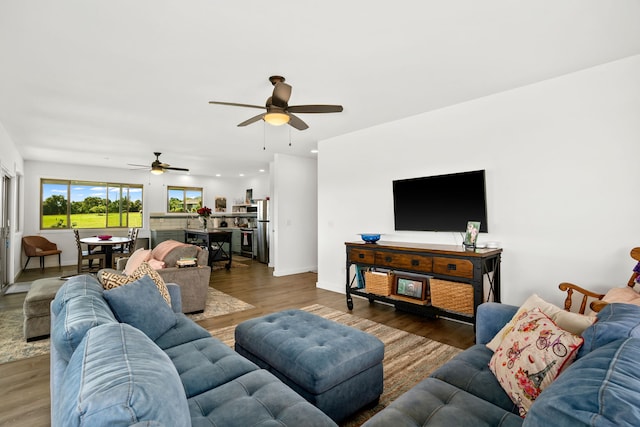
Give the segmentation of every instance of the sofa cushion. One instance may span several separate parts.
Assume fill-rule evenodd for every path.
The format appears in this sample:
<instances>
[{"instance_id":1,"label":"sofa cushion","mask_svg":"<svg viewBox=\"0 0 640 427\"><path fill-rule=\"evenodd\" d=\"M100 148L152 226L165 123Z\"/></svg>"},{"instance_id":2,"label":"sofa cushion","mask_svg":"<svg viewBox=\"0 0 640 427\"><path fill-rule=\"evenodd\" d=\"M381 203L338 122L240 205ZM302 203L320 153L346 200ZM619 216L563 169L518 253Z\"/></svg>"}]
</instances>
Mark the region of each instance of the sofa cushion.
<instances>
[{"instance_id":1,"label":"sofa cushion","mask_svg":"<svg viewBox=\"0 0 640 427\"><path fill-rule=\"evenodd\" d=\"M118 323L110 308L102 296L98 297L90 293L85 295L79 294L72 298L68 299L56 316L55 321L51 333L52 342L64 360L68 361L88 331L96 326L109 323Z\"/></svg>"},{"instance_id":2,"label":"sofa cushion","mask_svg":"<svg viewBox=\"0 0 640 427\"><path fill-rule=\"evenodd\" d=\"M170 357L177 370L188 398L195 396L208 390L217 387L249 372L258 369L256 365L238 354L225 344L212 337L192 341L173 347L164 349L165 353Z\"/></svg>"},{"instance_id":3,"label":"sofa cushion","mask_svg":"<svg viewBox=\"0 0 640 427\"><path fill-rule=\"evenodd\" d=\"M119 321L129 324L141 330L150 338L154 340L176 325L176 315L166 303L160 294L154 282L146 275L135 281L106 291L103 295Z\"/></svg>"},{"instance_id":4,"label":"sofa cushion","mask_svg":"<svg viewBox=\"0 0 640 427\"><path fill-rule=\"evenodd\" d=\"M640 349L640 338L627 338L614 341L594 350L575 362L551 385L544 391L532 406L523 425L531 427L545 427L551 425L560 427L589 426L638 426L640 418L640 371L637 366Z\"/></svg>"},{"instance_id":5,"label":"sofa cushion","mask_svg":"<svg viewBox=\"0 0 640 427\"><path fill-rule=\"evenodd\" d=\"M188 399L192 420L194 426L277 426L336 427L335 423L326 415L305 400L267 371L263 370L254 370L212 389Z\"/></svg>"},{"instance_id":6,"label":"sofa cushion","mask_svg":"<svg viewBox=\"0 0 640 427\"><path fill-rule=\"evenodd\" d=\"M513 327L515 320L525 312L537 307L557 324L561 328L575 335L579 335L588 327L594 323L595 318L591 316L587 316L576 313L568 312L552 304L547 302L535 294L533 294L526 300L518 310L511 321L506 325L502 329L487 345L490 348L495 351L498 347L504 337Z\"/></svg>"},{"instance_id":7,"label":"sofa cushion","mask_svg":"<svg viewBox=\"0 0 640 427\"><path fill-rule=\"evenodd\" d=\"M578 353L578 358L585 356L588 353L608 343L621 338L634 337L640 337L640 307L634 305L618 303L613 303L605 306L597 315L597 321L583 332L584 344Z\"/></svg>"},{"instance_id":8,"label":"sofa cushion","mask_svg":"<svg viewBox=\"0 0 640 427\"><path fill-rule=\"evenodd\" d=\"M163 350L203 338L208 338L212 336L208 331L181 313L175 313L176 324L160 336L153 341Z\"/></svg>"},{"instance_id":9,"label":"sofa cushion","mask_svg":"<svg viewBox=\"0 0 640 427\"><path fill-rule=\"evenodd\" d=\"M146 262L142 262L140 266L130 275L125 275L109 272L102 272L101 278L104 289L109 290L135 281L146 275L152 279L158 289L158 290L168 305L171 306L171 298L165 283L161 276Z\"/></svg>"},{"instance_id":10,"label":"sofa cushion","mask_svg":"<svg viewBox=\"0 0 640 427\"><path fill-rule=\"evenodd\" d=\"M494 352L488 348L483 344L477 344L458 354L448 362L433 372L430 376L448 383L456 387L504 409L514 413L518 413L517 407L502 387L493 373L489 368L489 362Z\"/></svg>"},{"instance_id":11,"label":"sofa cushion","mask_svg":"<svg viewBox=\"0 0 640 427\"><path fill-rule=\"evenodd\" d=\"M554 381L558 374L574 360L578 349L582 345L583 339L560 328L537 307L525 313L518 319L513 328L505 337L491 359L489 366L496 376L499 382L514 402L519 408L520 415L524 417L534 401L545 388Z\"/></svg>"},{"instance_id":12,"label":"sofa cushion","mask_svg":"<svg viewBox=\"0 0 640 427\"><path fill-rule=\"evenodd\" d=\"M59 408L54 413L53 425L63 426L124 427L145 421L156 421L146 425L191 426L188 403L176 371L168 357L150 340L139 331L129 325L115 323L92 328L87 334L70 360L58 391L64 398L59 400Z\"/></svg>"},{"instance_id":13,"label":"sofa cushion","mask_svg":"<svg viewBox=\"0 0 640 427\"><path fill-rule=\"evenodd\" d=\"M522 418L443 381L431 377L422 381L402 395L383 410L364 423L362 427L386 427L390 426L399 427L445 426L450 427L509 427L522 426Z\"/></svg>"}]
</instances>

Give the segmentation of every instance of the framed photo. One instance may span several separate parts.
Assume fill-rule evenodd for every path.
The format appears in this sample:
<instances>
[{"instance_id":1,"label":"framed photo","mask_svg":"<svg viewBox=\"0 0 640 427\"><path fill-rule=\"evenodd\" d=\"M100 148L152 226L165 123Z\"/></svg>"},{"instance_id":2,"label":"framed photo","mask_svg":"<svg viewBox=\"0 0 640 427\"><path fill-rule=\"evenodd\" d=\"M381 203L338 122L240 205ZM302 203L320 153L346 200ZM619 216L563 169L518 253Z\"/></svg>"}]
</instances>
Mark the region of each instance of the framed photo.
<instances>
[{"instance_id":1,"label":"framed photo","mask_svg":"<svg viewBox=\"0 0 640 427\"><path fill-rule=\"evenodd\" d=\"M464 242L464 246L471 247L475 247L477 240L480 228L480 221L468 221L465 236Z\"/></svg>"},{"instance_id":2,"label":"framed photo","mask_svg":"<svg viewBox=\"0 0 640 427\"><path fill-rule=\"evenodd\" d=\"M216 197L215 200L215 212L226 212L226 198L224 197Z\"/></svg>"},{"instance_id":3,"label":"framed photo","mask_svg":"<svg viewBox=\"0 0 640 427\"><path fill-rule=\"evenodd\" d=\"M423 301L429 299L429 277L425 276L406 273L394 273L394 294Z\"/></svg>"}]
</instances>

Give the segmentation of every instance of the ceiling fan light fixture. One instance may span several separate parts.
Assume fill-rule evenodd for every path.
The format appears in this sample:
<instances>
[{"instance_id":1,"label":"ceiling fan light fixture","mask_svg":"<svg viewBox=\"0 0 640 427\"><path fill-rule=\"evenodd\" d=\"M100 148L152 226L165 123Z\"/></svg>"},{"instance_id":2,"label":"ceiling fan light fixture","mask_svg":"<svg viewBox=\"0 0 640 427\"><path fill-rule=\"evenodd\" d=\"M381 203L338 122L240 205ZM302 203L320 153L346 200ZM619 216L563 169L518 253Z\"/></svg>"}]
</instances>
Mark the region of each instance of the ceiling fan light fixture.
<instances>
[{"instance_id":1,"label":"ceiling fan light fixture","mask_svg":"<svg viewBox=\"0 0 640 427\"><path fill-rule=\"evenodd\" d=\"M290 118L288 114L277 112L272 112L265 114L264 119L267 123L272 124L270 125L278 126L286 124L290 121Z\"/></svg>"},{"instance_id":2,"label":"ceiling fan light fixture","mask_svg":"<svg viewBox=\"0 0 640 427\"><path fill-rule=\"evenodd\" d=\"M164 170L159 166L153 166L150 172L155 175L160 175L164 173Z\"/></svg>"}]
</instances>

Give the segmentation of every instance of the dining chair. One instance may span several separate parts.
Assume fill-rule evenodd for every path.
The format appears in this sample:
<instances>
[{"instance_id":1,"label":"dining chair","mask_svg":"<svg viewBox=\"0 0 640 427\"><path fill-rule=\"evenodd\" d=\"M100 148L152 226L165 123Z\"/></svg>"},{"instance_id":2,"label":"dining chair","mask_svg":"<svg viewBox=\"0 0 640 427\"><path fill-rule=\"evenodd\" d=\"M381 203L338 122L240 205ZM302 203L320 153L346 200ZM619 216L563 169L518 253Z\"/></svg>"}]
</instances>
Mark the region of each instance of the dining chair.
<instances>
[{"instance_id":1,"label":"dining chair","mask_svg":"<svg viewBox=\"0 0 640 427\"><path fill-rule=\"evenodd\" d=\"M83 272L88 272L92 273L97 271L106 267L106 257L105 253L93 253L88 250L83 250L78 229L73 229L74 234L78 253L78 258L77 273L80 274ZM93 262L97 260L99 264L97 268L93 266ZM88 261L87 265L83 264L86 259Z\"/></svg>"},{"instance_id":2,"label":"dining chair","mask_svg":"<svg viewBox=\"0 0 640 427\"><path fill-rule=\"evenodd\" d=\"M58 255L59 269L61 266L61 262L60 255L62 250L58 249L56 244L41 236L24 236L22 239L22 244L24 252L27 258L23 271L25 270L29 262L32 257L40 257L40 267L42 271L45 265L44 258L45 256L54 255Z\"/></svg>"},{"instance_id":3,"label":"dining chair","mask_svg":"<svg viewBox=\"0 0 640 427\"><path fill-rule=\"evenodd\" d=\"M127 237L131 240L128 242L118 247L113 249L114 255L112 268L116 268L117 263L119 258L124 258L128 257L135 251L137 243L139 228L130 228Z\"/></svg>"}]
</instances>

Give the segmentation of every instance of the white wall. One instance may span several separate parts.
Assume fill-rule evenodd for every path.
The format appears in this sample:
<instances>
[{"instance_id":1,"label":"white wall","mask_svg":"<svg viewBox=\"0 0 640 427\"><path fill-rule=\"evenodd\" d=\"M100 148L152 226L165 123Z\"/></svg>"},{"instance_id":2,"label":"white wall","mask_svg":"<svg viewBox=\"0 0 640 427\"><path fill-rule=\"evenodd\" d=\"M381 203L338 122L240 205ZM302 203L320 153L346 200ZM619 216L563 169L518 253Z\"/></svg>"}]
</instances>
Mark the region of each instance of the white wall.
<instances>
[{"instance_id":1,"label":"white wall","mask_svg":"<svg viewBox=\"0 0 640 427\"><path fill-rule=\"evenodd\" d=\"M518 304L533 292L556 303L562 298L557 286L561 281L571 281L596 290L626 283L634 264L629 255L630 248L640 245L638 233L638 172L640 148L640 55L514 90L320 142L318 182L319 287L344 293L345 279L345 241L358 240L358 232L383 232L383 240L460 244L462 238L456 233L394 232L391 181L397 179L481 169L486 169L489 234L480 235L480 241L499 241L504 249L502 267L502 302Z\"/></svg>"},{"instance_id":2,"label":"white wall","mask_svg":"<svg viewBox=\"0 0 640 427\"><path fill-rule=\"evenodd\" d=\"M272 226L274 230L271 241L271 260L273 264L275 277L317 270L317 229L317 160L280 154L276 154L272 166L272 171L274 194L272 208Z\"/></svg>"},{"instance_id":3,"label":"white wall","mask_svg":"<svg viewBox=\"0 0 640 427\"><path fill-rule=\"evenodd\" d=\"M202 187L204 204L213 208L215 198L219 196L227 198L227 212L231 212L231 206L236 199L244 200L246 189L252 188L255 199L269 196L269 180L268 173L256 178L217 178L168 173L156 176L144 171L69 165L54 163L26 161L24 186L25 190L25 235L41 235L54 242L62 249L62 265L77 264L77 252L73 235L70 230L39 230L40 197L40 178L82 180L104 182L115 182L144 185L143 192L143 225L138 237L149 237L149 213L166 212L167 186L183 186ZM56 257L45 257L46 266L57 266ZM119 234L126 235L126 230L122 230ZM21 251L20 245L17 250Z\"/></svg>"},{"instance_id":4,"label":"white wall","mask_svg":"<svg viewBox=\"0 0 640 427\"><path fill-rule=\"evenodd\" d=\"M7 175L11 178L11 188L9 198L11 201L11 210L9 214L10 223L9 238L10 249L8 259L9 267L7 273L11 283L20 272L20 261L22 230L24 222L24 216L17 217L23 210L18 208L18 204L23 204L23 198L22 189L18 188L18 178L24 175L24 162L15 145L9 136L2 124L0 122L0 173Z\"/></svg>"}]
</instances>

